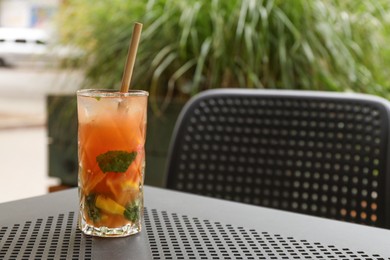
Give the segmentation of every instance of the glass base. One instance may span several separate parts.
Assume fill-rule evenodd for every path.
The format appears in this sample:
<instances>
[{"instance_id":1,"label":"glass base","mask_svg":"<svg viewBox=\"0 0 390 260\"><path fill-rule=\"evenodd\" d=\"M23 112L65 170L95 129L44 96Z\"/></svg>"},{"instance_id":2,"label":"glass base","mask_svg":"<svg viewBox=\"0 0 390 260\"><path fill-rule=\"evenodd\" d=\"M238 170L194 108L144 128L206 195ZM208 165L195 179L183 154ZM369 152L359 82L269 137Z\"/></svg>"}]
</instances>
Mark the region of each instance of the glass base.
<instances>
[{"instance_id":1,"label":"glass base","mask_svg":"<svg viewBox=\"0 0 390 260\"><path fill-rule=\"evenodd\" d=\"M104 226L100 227L95 227L88 224L81 218L81 220L79 224L79 228L84 234L93 236L104 237L123 237L133 235L139 233L141 230L141 223L128 224L124 226L116 228L109 228Z\"/></svg>"}]
</instances>

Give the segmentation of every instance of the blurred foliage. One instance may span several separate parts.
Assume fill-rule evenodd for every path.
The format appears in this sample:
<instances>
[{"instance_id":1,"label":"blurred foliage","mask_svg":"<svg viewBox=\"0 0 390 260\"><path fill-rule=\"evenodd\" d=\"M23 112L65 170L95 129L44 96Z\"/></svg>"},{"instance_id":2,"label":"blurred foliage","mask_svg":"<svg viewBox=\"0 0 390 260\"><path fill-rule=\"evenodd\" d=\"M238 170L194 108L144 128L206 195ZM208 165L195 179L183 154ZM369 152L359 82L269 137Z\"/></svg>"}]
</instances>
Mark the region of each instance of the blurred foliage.
<instances>
[{"instance_id":1,"label":"blurred foliage","mask_svg":"<svg viewBox=\"0 0 390 260\"><path fill-rule=\"evenodd\" d=\"M77 45L86 51L81 63L86 75L85 87L119 88L134 22L140 22L144 24L131 87L150 91L152 100L161 95L166 98L164 103L155 107L156 110L163 109L174 95L187 98L202 90L223 87L302 89L365 92L390 98L390 79L386 73L390 66L390 1L386 0L188 0L156 0L140 1L118 0L67 0L63 5L58 22L63 42Z\"/></svg>"}]
</instances>

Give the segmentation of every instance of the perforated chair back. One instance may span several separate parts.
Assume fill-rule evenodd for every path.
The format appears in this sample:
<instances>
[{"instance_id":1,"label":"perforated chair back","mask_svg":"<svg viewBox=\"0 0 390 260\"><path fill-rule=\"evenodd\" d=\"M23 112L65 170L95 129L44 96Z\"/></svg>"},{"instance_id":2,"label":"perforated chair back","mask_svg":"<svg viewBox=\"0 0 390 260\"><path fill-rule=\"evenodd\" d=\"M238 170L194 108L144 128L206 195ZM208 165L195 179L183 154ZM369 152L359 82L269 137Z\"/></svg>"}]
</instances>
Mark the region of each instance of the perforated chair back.
<instances>
[{"instance_id":1,"label":"perforated chair back","mask_svg":"<svg viewBox=\"0 0 390 260\"><path fill-rule=\"evenodd\" d=\"M188 102L179 117L172 139L168 160L166 188L219 198L352 222L390 228L390 207L389 160L389 103L384 99L370 95L303 91L232 89L216 89L202 92Z\"/></svg>"}]
</instances>

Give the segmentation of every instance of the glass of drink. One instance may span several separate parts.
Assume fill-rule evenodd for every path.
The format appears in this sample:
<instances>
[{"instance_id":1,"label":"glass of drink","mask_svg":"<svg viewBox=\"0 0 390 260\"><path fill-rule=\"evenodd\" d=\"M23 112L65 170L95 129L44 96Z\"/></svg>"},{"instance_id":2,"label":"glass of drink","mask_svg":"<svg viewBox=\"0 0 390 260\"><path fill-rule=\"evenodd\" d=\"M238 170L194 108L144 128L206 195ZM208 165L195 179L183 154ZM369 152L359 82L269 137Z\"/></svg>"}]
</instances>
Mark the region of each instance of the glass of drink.
<instances>
[{"instance_id":1,"label":"glass of drink","mask_svg":"<svg viewBox=\"0 0 390 260\"><path fill-rule=\"evenodd\" d=\"M79 217L79 227L85 234L104 237L118 237L131 235L140 232L143 213L143 188L145 161L145 153L144 148L146 133L147 111L147 104L148 92L140 90L131 90L127 92L122 92L111 90L86 89L77 91L78 124L78 143L79 173L78 178L80 210Z\"/></svg>"}]
</instances>

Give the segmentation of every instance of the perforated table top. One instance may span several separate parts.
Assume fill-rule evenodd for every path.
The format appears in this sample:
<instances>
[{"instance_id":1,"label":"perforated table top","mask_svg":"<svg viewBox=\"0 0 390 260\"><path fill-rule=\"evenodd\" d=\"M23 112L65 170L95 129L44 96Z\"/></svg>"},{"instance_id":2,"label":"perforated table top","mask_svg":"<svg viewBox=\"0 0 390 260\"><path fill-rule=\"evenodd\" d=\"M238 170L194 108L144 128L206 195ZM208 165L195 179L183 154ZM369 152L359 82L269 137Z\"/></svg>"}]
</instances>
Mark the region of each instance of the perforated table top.
<instances>
[{"instance_id":1,"label":"perforated table top","mask_svg":"<svg viewBox=\"0 0 390 260\"><path fill-rule=\"evenodd\" d=\"M77 212L77 193L76 189L23 200L0 204L0 259L390 259L390 230L368 227L360 225L252 206L149 187L145 187L145 196L144 227L142 233L131 237L102 239L85 236L76 228Z\"/></svg>"}]
</instances>

